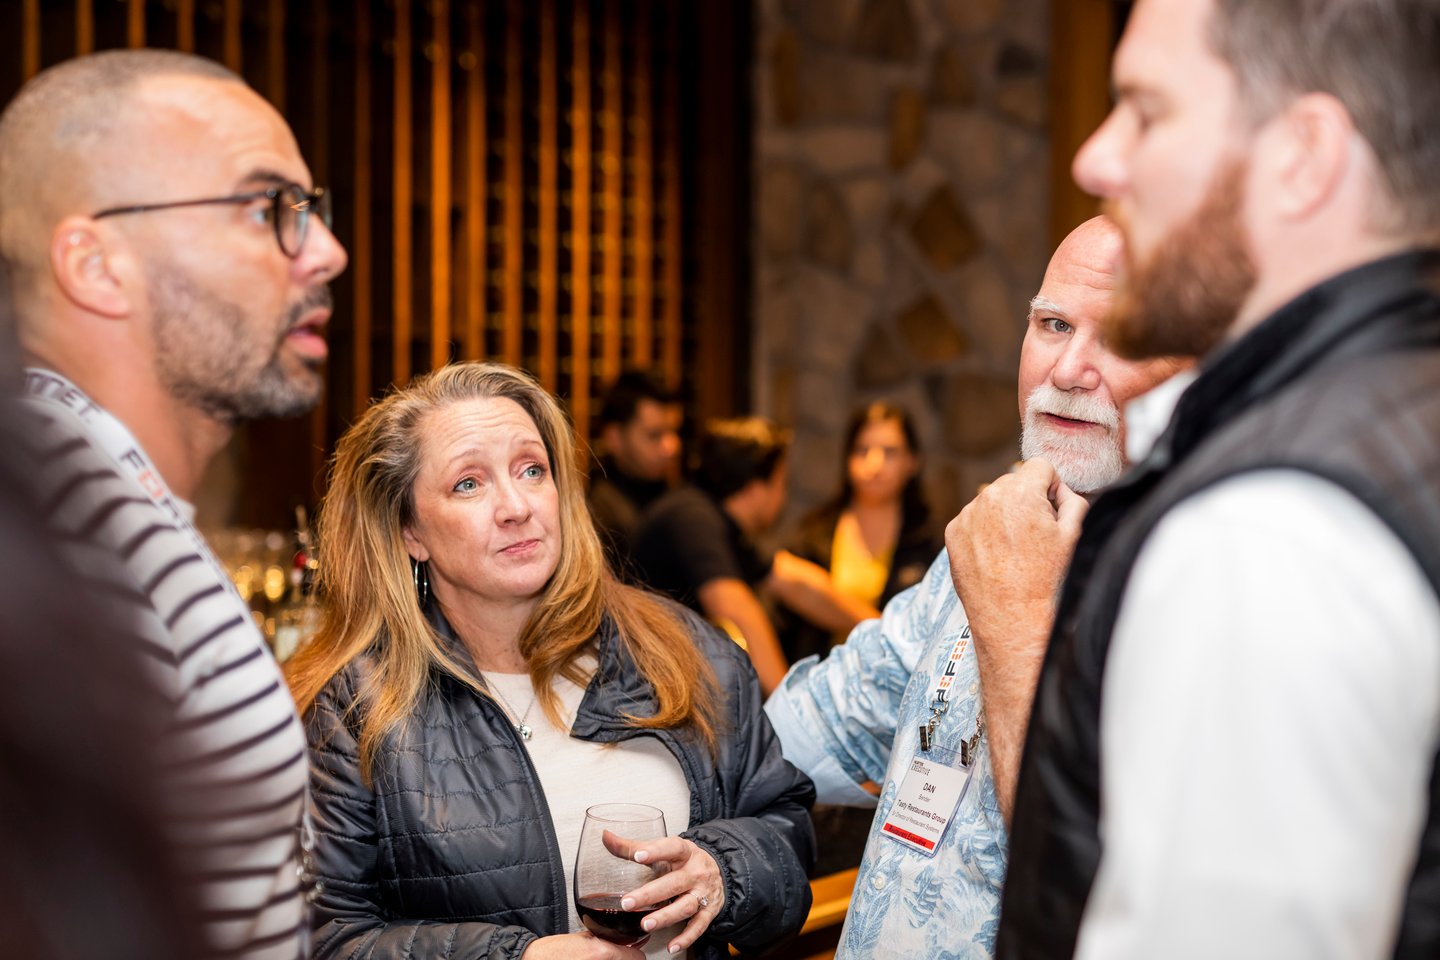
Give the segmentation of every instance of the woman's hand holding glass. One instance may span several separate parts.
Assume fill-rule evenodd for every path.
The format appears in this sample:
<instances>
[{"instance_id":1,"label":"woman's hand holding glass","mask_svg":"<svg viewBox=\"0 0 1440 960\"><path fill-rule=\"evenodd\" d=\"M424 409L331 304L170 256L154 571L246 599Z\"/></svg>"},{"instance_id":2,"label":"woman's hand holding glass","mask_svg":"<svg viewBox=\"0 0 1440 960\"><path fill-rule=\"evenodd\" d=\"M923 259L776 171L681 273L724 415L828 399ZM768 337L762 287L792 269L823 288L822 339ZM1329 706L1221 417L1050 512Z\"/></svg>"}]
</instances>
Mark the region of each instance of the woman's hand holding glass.
<instances>
[{"instance_id":1,"label":"woman's hand holding glass","mask_svg":"<svg viewBox=\"0 0 1440 960\"><path fill-rule=\"evenodd\" d=\"M644 952L634 947L617 945L596 937L587 930L578 933L548 936L533 941L521 955L522 960L644 960Z\"/></svg>"},{"instance_id":2,"label":"woman's hand holding glass","mask_svg":"<svg viewBox=\"0 0 1440 960\"><path fill-rule=\"evenodd\" d=\"M634 840L605 831L604 844L613 855L651 866L657 874L656 878L627 893L621 903L624 910L642 910L654 904L666 904L647 915L642 922L644 930L653 931L674 924L686 922L685 929L666 946L673 954L688 948L702 935L724 906L724 888L719 868L711 855L689 840L675 836L646 840Z\"/></svg>"}]
</instances>

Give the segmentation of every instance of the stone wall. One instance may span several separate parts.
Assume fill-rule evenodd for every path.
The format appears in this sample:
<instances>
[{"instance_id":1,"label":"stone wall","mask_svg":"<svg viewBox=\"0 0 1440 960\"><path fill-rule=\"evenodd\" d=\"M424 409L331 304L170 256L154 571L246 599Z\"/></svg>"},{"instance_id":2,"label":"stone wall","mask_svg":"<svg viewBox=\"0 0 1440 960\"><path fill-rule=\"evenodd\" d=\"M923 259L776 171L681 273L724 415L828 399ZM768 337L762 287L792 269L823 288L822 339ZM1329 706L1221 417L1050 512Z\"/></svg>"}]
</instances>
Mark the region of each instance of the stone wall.
<instances>
[{"instance_id":1,"label":"stone wall","mask_svg":"<svg viewBox=\"0 0 1440 960\"><path fill-rule=\"evenodd\" d=\"M927 487L935 512L947 518L1017 456L1016 367L1027 302L1037 289L1046 262L1048 205L1047 74L1050 0L757 0L755 99L755 408L796 430L791 486L792 515L831 495L838 482L843 426L855 405L881 397L900 401L917 416L925 446Z\"/></svg>"}]
</instances>

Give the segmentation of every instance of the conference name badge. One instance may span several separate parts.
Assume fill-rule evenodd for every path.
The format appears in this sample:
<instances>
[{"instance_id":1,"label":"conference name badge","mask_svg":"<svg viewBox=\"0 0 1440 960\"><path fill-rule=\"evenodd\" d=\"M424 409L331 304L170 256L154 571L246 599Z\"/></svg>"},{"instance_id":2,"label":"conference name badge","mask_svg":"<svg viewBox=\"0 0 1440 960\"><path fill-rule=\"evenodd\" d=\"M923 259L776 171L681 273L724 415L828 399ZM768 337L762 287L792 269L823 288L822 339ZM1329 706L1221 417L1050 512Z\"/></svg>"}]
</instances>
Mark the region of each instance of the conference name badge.
<instances>
[{"instance_id":1,"label":"conference name badge","mask_svg":"<svg viewBox=\"0 0 1440 960\"><path fill-rule=\"evenodd\" d=\"M954 752L932 744L930 750L915 754L882 826L882 834L927 856L934 855L969 786L974 767L961 764Z\"/></svg>"}]
</instances>

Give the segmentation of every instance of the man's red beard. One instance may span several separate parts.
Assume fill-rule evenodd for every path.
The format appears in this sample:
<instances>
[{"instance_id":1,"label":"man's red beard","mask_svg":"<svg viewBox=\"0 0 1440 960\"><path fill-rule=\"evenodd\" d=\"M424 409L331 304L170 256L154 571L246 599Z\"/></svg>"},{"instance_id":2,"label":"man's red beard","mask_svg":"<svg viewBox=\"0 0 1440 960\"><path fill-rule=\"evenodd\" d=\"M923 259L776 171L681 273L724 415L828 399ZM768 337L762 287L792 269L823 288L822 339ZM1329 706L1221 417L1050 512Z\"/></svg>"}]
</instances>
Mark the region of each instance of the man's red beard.
<instances>
[{"instance_id":1,"label":"man's red beard","mask_svg":"<svg viewBox=\"0 0 1440 960\"><path fill-rule=\"evenodd\" d=\"M1203 356L1221 342L1256 282L1256 270L1249 252L1242 223L1245 178L1248 167L1244 160L1233 160L1220 168L1196 213L1165 236L1144 262L1139 264L1126 243L1124 277L1105 327L1108 343L1115 353L1132 360L1166 356ZM1128 235L1128 224L1112 200L1106 204L1106 211Z\"/></svg>"}]
</instances>

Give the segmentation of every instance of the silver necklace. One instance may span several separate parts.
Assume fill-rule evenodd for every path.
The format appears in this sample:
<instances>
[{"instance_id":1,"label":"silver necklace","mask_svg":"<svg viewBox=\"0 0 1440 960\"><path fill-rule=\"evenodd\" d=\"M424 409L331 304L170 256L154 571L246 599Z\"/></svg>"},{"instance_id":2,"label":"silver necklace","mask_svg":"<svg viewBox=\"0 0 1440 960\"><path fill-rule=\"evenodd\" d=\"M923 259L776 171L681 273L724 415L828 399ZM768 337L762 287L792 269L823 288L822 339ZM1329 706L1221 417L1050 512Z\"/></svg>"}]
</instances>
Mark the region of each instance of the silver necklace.
<instances>
[{"instance_id":1,"label":"silver necklace","mask_svg":"<svg viewBox=\"0 0 1440 960\"><path fill-rule=\"evenodd\" d=\"M528 717L538 698L538 694L532 689L532 698L524 713L517 722L513 719L517 714L510 702L500 691L498 684L487 683L487 687L500 701L502 708L515 731L523 741L531 741L533 734L533 728L527 723Z\"/></svg>"}]
</instances>

